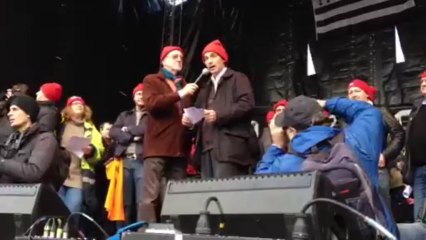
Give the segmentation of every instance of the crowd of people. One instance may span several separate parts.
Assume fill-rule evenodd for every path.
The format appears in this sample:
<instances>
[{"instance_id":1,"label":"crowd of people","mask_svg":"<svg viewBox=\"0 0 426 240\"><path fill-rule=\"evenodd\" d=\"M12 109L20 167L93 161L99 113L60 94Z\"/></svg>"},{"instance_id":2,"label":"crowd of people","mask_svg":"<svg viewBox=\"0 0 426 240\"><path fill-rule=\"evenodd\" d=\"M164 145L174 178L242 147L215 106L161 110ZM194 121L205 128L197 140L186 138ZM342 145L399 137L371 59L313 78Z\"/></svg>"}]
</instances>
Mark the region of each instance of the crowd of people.
<instances>
[{"instance_id":1,"label":"crowd of people","mask_svg":"<svg viewBox=\"0 0 426 240\"><path fill-rule=\"evenodd\" d=\"M327 155L335 149L334 141L338 141L353 154L353 163L358 164L380 200L379 204L386 218L384 224L388 230L404 239L426 239L426 228L421 222L425 216L426 184L426 151L423 145L426 141L426 134L422 124L426 117L426 72L420 75L420 91L423 97L419 102L414 102L408 126L404 128L387 109L374 106L376 89L363 80L357 78L349 83L347 95L326 100L300 96L288 100L282 99L276 103L266 117L268 125L259 137L251 124L255 101L250 81L245 74L230 68L227 51L218 39L205 46L201 54L201 59L210 73L209 78L201 83L187 83L179 74L183 68L184 51L178 46L164 46L160 56L161 67L159 72L147 75L133 90L133 107L120 113L114 123L104 123L97 129L92 120L92 110L80 95L69 97L63 110L59 111L56 104L62 97L62 86L55 82L42 84L35 99L28 95L28 85L16 84L1 96L0 141L1 146L0 167L0 183L28 183L41 182L55 189L71 212L85 212L95 217L105 216L104 226L112 222L119 228L138 221L159 222L163 195L167 181L183 179L194 175L203 179L230 177L251 174L292 173L312 169L312 156ZM193 117L185 113L190 106L203 112L203 119L194 123ZM76 138L89 140L79 151L72 151L70 147ZM414 189L411 195L410 186Z\"/></svg>"}]
</instances>

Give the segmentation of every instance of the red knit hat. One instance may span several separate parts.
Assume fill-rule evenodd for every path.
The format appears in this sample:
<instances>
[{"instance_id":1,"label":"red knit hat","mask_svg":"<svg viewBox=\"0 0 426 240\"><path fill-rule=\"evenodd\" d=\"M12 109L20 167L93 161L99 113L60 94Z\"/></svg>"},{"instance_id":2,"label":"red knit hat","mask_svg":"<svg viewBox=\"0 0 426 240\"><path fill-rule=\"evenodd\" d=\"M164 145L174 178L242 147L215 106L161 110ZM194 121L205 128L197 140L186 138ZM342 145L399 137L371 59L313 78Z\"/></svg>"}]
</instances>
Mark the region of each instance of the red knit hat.
<instances>
[{"instance_id":1,"label":"red knit hat","mask_svg":"<svg viewBox=\"0 0 426 240\"><path fill-rule=\"evenodd\" d=\"M84 99L78 96L73 96L69 98L68 98L67 102L67 106L71 106L73 103L78 102L82 104L83 105L85 105L85 101L83 100Z\"/></svg>"},{"instance_id":2,"label":"red knit hat","mask_svg":"<svg viewBox=\"0 0 426 240\"><path fill-rule=\"evenodd\" d=\"M62 87L60 84L53 82L51 83L46 83L41 86L40 89L46 98L50 100L51 101L56 102L60 100L62 96Z\"/></svg>"},{"instance_id":3,"label":"red knit hat","mask_svg":"<svg viewBox=\"0 0 426 240\"><path fill-rule=\"evenodd\" d=\"M228 54L222 44L219 40L215 40L210 43L206 45L202 52L202 59L204 62L205 56L205 54L209 52L213 52L217 54L226 62L228 62L229 58L228 59Z\"/></svg>"},{"instance_id":4,"label":"red knit hat","mask_svg":"<svg viewBox=\"0 0 426 240\"><path fill-rule=\"evenodd\" d=\"M182 52L180 53L184 54L183 49L181 47L177 46L167 46L165 47L164 47L161 53L160 57L160 61L163 61L166 56L171 52L176 50Z\"/></svg>"},{"instance_id":5,"label":"red knit hat","mask_svg":"<svg viewBox=\"0 0 426 240\"><path fill-rule=\"evenodd\" d=\"M426 78L426 69L420 76L420 80L421 80Z\"/></svg>"},{"instance_id":6,"label":"red knit hat","mask_svg":"<svg viewBox=\"0 0 426 240\"><path fill-rule=\"evenodd\" d=\"M274 104L273 109L273 111L277 111L275 110L280 106L286 107L287 103L287 100L283 99L284 100L281 100Z\"/></svg>"},{"instance_id":7,"label":"red knit hat","mask_svg":"<svg viewBox=\"0 0 426 240\"><path fill-rule=\"evenodd\" d=\"M375 94L376 94L377 90L376 88L369 85L365 81L358 79L354 79L348 86L348 90L353 87L355 87L359 88L365 92L368 96L368 99L373 102L374 102L375 98Z\"/></svg>"},{"instance_id":8,"label":"red knit hat","mask_svg":"<svg viewBox=\"0 0 426 240\"><path fill-rule=\"evenodd\" d=\"M133 95L135 95L138 91L142 91L143 93L144 87L142 83L139 83L133 90Z\"/></svg>"}]
</instances>

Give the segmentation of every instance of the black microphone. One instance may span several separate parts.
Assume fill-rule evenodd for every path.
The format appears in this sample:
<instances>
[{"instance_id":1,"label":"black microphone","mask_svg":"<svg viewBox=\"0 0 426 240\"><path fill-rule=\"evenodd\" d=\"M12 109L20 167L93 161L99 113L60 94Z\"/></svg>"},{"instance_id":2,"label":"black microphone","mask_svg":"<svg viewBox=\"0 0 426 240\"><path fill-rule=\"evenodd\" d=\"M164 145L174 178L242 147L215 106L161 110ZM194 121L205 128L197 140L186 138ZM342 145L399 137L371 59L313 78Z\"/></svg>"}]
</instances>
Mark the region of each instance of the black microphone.
<instances>
[{"instance_id":1,"label":"black microphone","mask_svg":"<svg viewBox=\"0 0 426 240\"><path fill-rule=\"evenodd\" d=\"M198 83L202 78L203 76L208 74L209 72L207 68L204 68L201 73L194 82L195 84L199 84Z\"/></svg>"}]
</instances>

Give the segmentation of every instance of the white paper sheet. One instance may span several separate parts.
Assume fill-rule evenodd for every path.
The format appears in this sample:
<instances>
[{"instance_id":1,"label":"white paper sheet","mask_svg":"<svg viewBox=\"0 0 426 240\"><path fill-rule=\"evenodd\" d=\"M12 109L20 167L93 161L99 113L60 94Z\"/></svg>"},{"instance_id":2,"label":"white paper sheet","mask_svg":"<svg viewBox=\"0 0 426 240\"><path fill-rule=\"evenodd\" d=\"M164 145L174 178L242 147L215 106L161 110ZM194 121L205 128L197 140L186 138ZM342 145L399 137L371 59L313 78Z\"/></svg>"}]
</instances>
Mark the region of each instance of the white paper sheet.
<instances>
[{"instance_id":1,"label":"white paper sheet","mask_svg":"<svg viewBox=\"0 0 426 240\"><path fill-rule=\"evenodd\" d=\"M82 158L84 154L83 152L83 148L89 146L90 142L90 139L86 138L73 136L74 137L71 137L67 145L65 148L72 153L74 153L77 157Z\"/></svg>"},{"instance_id":2,"label":"white paper sheet","mask_svg":"<svg viewBox=\"0 0 426 240\"><path fill-rule=\"evenodd\" d=\"M184 108L184 115L190 119L193 124L195 124L202 120L204 117L204 109L194 107Z\"/></svg>"}]
</instances>

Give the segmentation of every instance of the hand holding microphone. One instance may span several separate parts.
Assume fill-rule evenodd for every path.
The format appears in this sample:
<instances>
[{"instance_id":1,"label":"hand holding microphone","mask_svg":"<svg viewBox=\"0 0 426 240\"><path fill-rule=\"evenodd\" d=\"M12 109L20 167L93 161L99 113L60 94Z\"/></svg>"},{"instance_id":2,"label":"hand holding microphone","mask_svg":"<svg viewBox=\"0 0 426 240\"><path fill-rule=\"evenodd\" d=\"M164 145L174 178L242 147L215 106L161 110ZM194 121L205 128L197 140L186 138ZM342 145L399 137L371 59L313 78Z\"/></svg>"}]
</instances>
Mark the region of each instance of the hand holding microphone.
<instances>
[{"instance_id":1,"label":"hand holding microphone","mask_svg":"<svg viewBox=\"0 0 426 240\"><path fill-rule=\"evenodd\" d=\"M194 83L189 83L185 85L183 89L179 90L180 91L179 95L181 96L192 95L197 91L199 87L198 88L198 83L203 76L209 73L208 69L206 68L204 68L201 73L197 78Z\"/></svg>"},{"instance_id":2,"label":"hand holding microphone","mask_svg":"<svg viewBox=\"0 0 426 240\"><path fill-rule=\"evenodd\" d=\"M189 95L193 95L198 89L198 85L194 83L190 83L186 84L182 90L179 91L182 91L183 96Z\"/></svg>"}]
</instances>

